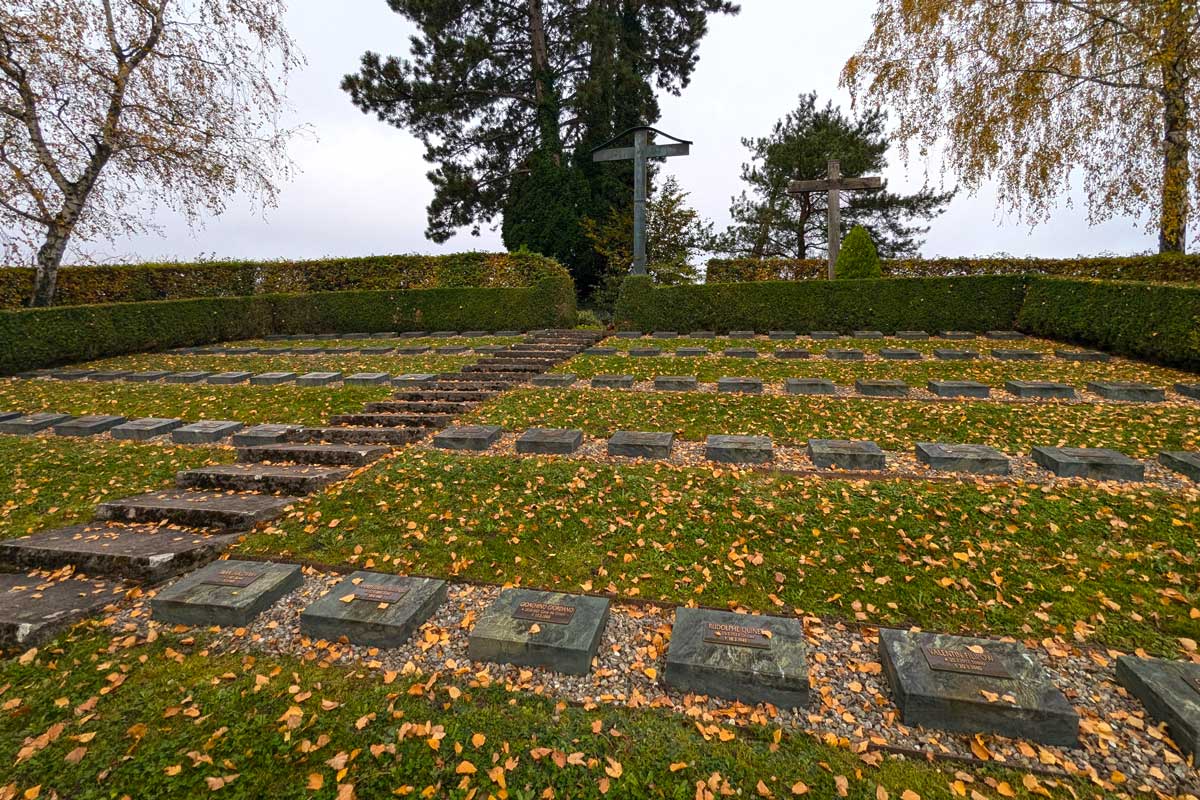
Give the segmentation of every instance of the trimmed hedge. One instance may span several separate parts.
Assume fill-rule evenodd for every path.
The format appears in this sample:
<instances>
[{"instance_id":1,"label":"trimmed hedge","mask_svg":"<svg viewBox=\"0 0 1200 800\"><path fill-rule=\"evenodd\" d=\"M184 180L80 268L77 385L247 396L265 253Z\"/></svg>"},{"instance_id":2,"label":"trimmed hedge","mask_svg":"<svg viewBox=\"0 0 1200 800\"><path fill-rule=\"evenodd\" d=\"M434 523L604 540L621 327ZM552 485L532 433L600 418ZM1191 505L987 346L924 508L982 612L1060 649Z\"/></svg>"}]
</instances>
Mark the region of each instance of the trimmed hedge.
<instances>
[{"instance_id":1,"label":"trimmed hedge","mask_svg":"<svg viewBox=\"0 0 1200 800\"><path fill-rule=\"evenodd\" d=\"M567 270L552 259L525 250L511 253L487 253L473 252L440 256L398 255L304 261L257 262L239 261L80 267L64 267L59 271L55 302L57 306L125 302L136 302L204 297L237 297L261 294L330 292L358 290L400 290L461 287L516 288L530 286L547 277L567 277ZM28 304L35 272L30 268L0 268L0 308L19 308Z\"/></svg>"},{"instance_id":2,"label":"trimmed hedge","mask_svg":"<svg viewBox=\"0 0 1200 800\"><path fill-rule=\"evenodd\" d=\"M1029 281L1025 301L1017 320L1021 330L1044 337L1096 347L1106 351L1200 372L1200 287L1131 282L1113 282L1033 277Z\"/></svg>"},{"instance_id":3,"label":"trimmed hedge","mask_svg":"<svg viewBox=\"0 0 1200 800\"><path fill-rule=\"evenodd\" d=\"M1008 257L919 259L884 259L881 264L884 277L921 277L995 275L1051 275L1071 277L1159 282L1200 282L1200 255L1148 255L1148 256L1059 259L1041 259ZM706 283L822 279L827 275L826 261L817 259L713 259L708 262Z\"/></svg>"},{"instance_id":4,"label":"trimmed hedge","mask_svg":"<svg viewBox=\"0 0 1200 800\"><path fill-rule=\"evenodd\" d=\"M724 332L737 329L771 330L784 329L796 331L874 329L890 332L907 329L935 331L950 329L971 330L1008 329L1013 328L1025 294L1025 278L1018 276L982 276L955 278L923 278L794 282L762 282L655 287L647 277L639 276L624 280L614 315L618 325L645 330L682 330L710 329Z\"/></svg>"},{"instance_id":5,"label":"trimmed hedge","mask_svg":"<svg viewBox=\"0 0 1200 800\"><path fill-rule=\"evenodd\" d=\"M0 312L0 375L118 355L263 336L275 333L316 333L410 329L527 329L574 326L576 311L574 286L569 276L546 277L527 288L471 288L313 293L72 306Z\"/></svg>"}]
</instances>

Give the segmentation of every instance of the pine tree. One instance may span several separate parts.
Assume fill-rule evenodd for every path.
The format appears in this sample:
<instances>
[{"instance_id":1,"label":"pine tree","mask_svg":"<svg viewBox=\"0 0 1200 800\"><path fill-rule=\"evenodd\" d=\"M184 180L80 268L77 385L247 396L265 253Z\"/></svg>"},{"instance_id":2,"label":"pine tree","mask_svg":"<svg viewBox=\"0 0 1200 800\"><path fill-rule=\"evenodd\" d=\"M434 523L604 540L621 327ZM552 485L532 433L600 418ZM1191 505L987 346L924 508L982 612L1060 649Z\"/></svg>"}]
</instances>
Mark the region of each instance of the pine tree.
<instances>
[{"instance_id":1,"label":"pine tree","mask_svg":"<svg viewBox=\"0 0 1200 800\"><path fill-rule=\"evenodd\" d=\"M829 159L840 159L842 174L849 177L879 172L885 168L888 143L884 133L885 113L872 110L853 120L830 103L818 110L816 93L801 95L799 106L776 123L769 137L742 139L753 159L742 167L742 179L749 188L733 200L730 211L733 223L722 236L720 250L738 257L822 258L828 246L826 218L827 196L823 193L795 196L786 193L792 179L824 179ZM915 194L902 195L886 191L845 193L842 197L843 224L866 227L882 256L890 258L916 255L928 228L918 224L941 214L953 195L925 188Z\"/></svg>"},{"instance_id":2,"label":"pine tree","mask_svg":"<svg viewBox=\"0 0 1200 800\"><path fill-rule=\"evenodd\" d=\"M632 168L600 169L590 161L591 149L633 125L654 123L660 114L655 89L678 94L689 82L710 14L736 14L739 8L727 0L387 0L390 7L417 25L409 59L365 53L358 73L346 76L342 85L358 108L417 135L425 145L435 195L427 210L427 237L443 242L464 226L475 232L501 214L506 246L522 246L564 259L584 292L598 280L601 266L583 237L580 219L631 205ZM558 196L561 207L547 208L542 200Z\"/></svg>"}]
</instances>

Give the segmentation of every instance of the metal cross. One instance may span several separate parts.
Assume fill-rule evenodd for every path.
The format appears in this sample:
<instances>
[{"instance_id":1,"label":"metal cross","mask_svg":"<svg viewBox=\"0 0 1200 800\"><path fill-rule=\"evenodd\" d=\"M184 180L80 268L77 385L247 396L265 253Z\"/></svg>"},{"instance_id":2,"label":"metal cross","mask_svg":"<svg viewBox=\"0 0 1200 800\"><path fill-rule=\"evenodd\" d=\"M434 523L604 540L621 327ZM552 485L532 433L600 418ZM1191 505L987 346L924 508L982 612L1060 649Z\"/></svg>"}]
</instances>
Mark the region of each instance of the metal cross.
<instances>
[{"instance_id":1,"label":"metal cross","mask_svg":"<svg viewBox=\"0 0 1200 800\"><path fill-rule=\"evenodd\" d=\"M648 159L690 155L691 142L677 138L648 126L639 126L626 131L592 151L593 162L630 160L634 162L634 259L631 275L647 275L646 234L647 166ZM651 145L651 137L656 134L671 139L675 144ZM632 147L610 147L632 133L635 141Z\"/></svg>"},{"instance_id":2,"label":"metal cross","mask_svg":"<svg viewBox=\"0 0 1200 800\"><path fill-rule=\"evenodd\" d=\"M789 183L788 193L794 195L821 192L828 192L828 277L832 280L835 276L835 266L840 248L840 191L864 190L868 191L882 189L884 184L880 177L843 178L841 174L839 160L829 160L827 164L827 178L818 180L795 180Z\"/></svg>"}]
</instances>

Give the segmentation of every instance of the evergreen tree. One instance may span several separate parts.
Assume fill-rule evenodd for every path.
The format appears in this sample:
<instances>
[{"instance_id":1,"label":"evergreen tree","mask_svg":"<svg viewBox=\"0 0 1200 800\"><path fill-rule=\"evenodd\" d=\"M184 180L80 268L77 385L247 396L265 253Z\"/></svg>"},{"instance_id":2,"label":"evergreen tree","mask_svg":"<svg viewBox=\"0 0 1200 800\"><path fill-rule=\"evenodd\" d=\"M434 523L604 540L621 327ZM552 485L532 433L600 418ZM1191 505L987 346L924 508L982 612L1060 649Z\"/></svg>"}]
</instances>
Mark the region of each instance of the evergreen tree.
<instances>
[{"instance_id":1,"label":"evergreen tree","mask_svg":"<svg viewBox=\"0 0 1200 800\"><path fill-rule=\"evenodd\" d=\"M740 257L817 258L828 250L826 193L791 196L786 191L792 179L825 179L828 159L840 159L842 175L850 177L879 173L886 167L885 113L876 109L852 120L830 103L818 110L815 93L802 95L798 107L776 123L769 137L742 139L753 159L742 167L742 179L750 189L733 199L730 211L733 222L722 237L719 250ZM887 191L842 193L842 224L865 227L882 257L890 258L916 255L928 228L919 224L942 213L954 193L937 193L926 187L915 194L901 195Z\"/></svg>"},{"instance_id":2,"label":"evergreen tree","mask_svg":"<svg viewBox=\"0 0 1200 800\"><path fill-rule=\"evenodd\" d=\"M601 266L582 233L580 219L631 205L632 166L592 165L589 151L629 127L658 121L656 89L678 94L689 82L710 14L736 14L739 8L727 0L387 0L390 8L417 24L409 59L366 52L358 73L346 76L342 85L358 108L417 135L425 145L435 196L428 208L427 237L443 242L464 226L475 232L502 214L504 241L511 249L522 245L566 261L582 292L597 282Z\"/></svg>"},{"instance_id":3,"label":"evergreen tree","mask_svg":"<svg viewBox=\"0 0 1200 800\"><path fill-rule=\"evenodd\" d=\"M861 226L855 226L843 240L835 267L835 275L837 279L862 279L882 277L881 263L875 246L867 230Z\"/></svg>"}]
</instances>

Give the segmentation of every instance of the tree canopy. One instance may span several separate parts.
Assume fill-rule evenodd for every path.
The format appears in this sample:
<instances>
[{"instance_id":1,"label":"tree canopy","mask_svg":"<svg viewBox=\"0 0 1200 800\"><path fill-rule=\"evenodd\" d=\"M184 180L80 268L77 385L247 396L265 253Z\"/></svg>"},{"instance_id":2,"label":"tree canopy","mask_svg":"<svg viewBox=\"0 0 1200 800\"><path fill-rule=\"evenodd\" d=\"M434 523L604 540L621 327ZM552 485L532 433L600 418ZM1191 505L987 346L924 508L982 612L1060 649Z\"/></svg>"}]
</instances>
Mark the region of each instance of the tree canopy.
<instances>
[{"instance_id":1,"label":"tree canopy","mask_svg":"<svg viewBox=\"0 0 1200 800\"><path fill-rule=\"evenodd\" d=\"M926 155L945 144L944 161L972 191L988 179L996 179L1001 204L1035 223L1046 220L1055 201L1069 189L1071 174L1078 168L1082 174L1090 221L1097 222L1119 215L1144 216L1150 208L1149 228L1158 230L1161 252L1183 251L1190 206L1200 192L1200 176L1194 171L1190 131L1200 104L1196 86L1197 4L1188 0L1018 0L881 0L867 42L844 66L843 81L857 98L897 109L899 137Z\"/></svg>"},{"instance_id":2,"label":"tree canopy","mask_svg":"<svg viewBox=\"0 0 1200 800\"><path fill-rule=\"evenodd\" d=\"M418 24L408 58L366 52L357 73L346 77L342 85L358 108L418 136L424 144L435 194L428 208L427 237L443 242L464 226L475 232L502 214L507 246L524 246L567 261L582 289L596 281L600 267L592 262L579 220L631 204L632 166L591 165L589 150L631 126L654 123L660 115L655 90L677 94L688 85L711 14L736 14L739 8L726 0L485 0L387 0L393 10ZM530 198L556 195L562 199L562 207L550 210Z\"/></svg>"},{"instance_id":3,"label":"tree canopy","mask_svg":"<svg viewBox=\"0 0 1200 800\"><path fill-rule=\"evenodd\" d=\"M884 170L889 143L885 135L886 116L877 109L851 119L830 102L819 109L815 92L801 96L797 108L776 123L769 136L741 140L751 153L751 161L742 166L742 179L749 188L731 202L732 223L720 238L719 250L740 257L812 258L824 253L828 247L826 222L827 194L819 193L791 196L787 191L791 179L824 179L829 159L840 159L843 176L853 177ZM864 226L884 258L915 256L928 229L920 223L941 213L953 195L925 188L915 194L903 195L887 191L842 193L842 219L847 226Z\"/></svg>"},{"instance_id":4,"label":"tree canopy","mask_svg":"<svg viewBox=\"0 0 1200 800\"><path fill-rule=\"evenodd\" d=\"M70 242L112 238L144 230L147 206L159 201L193 221L202 213L220 213L230 195L242 191L273 203L279 179L287 175L286 142L292 132L278 127L286 76L301 60L282 24L283 0L7 0L0 5L0 246L8 259L35 260L38 270L33 304L46 305L52 301L57 271Z\"/></svg>"}]
</instances>

